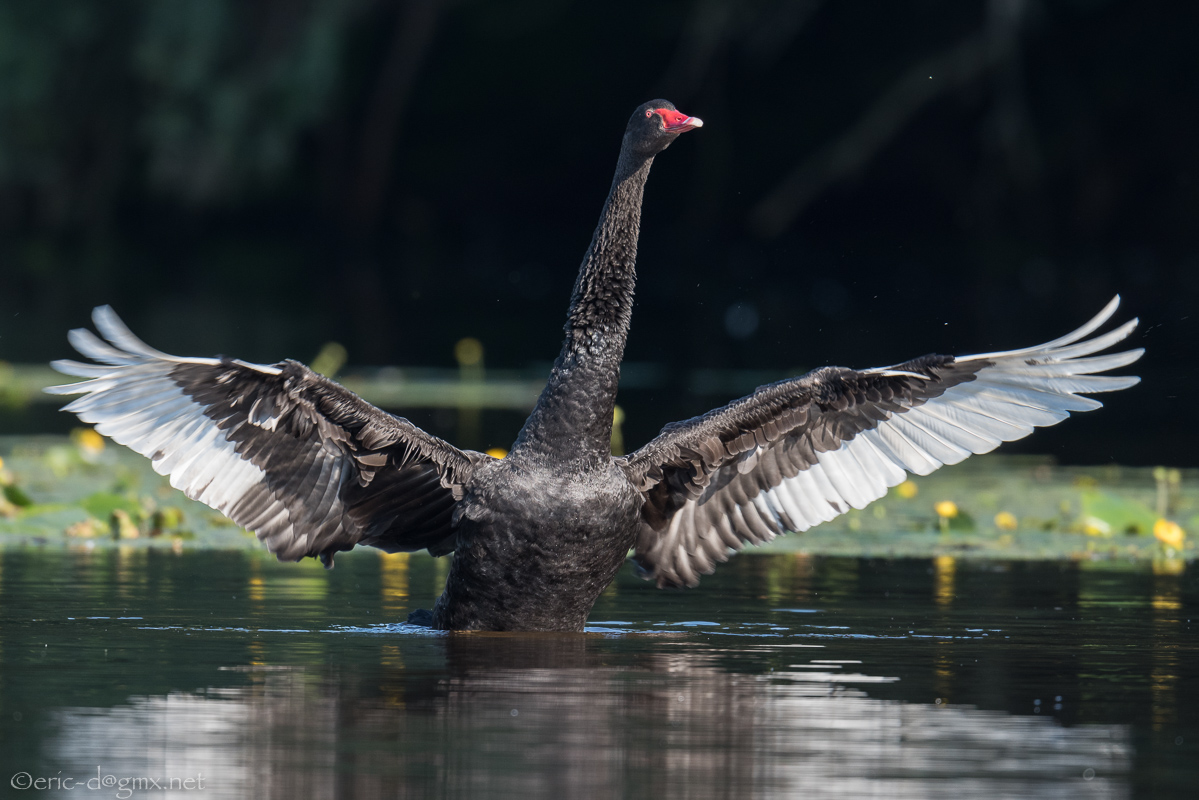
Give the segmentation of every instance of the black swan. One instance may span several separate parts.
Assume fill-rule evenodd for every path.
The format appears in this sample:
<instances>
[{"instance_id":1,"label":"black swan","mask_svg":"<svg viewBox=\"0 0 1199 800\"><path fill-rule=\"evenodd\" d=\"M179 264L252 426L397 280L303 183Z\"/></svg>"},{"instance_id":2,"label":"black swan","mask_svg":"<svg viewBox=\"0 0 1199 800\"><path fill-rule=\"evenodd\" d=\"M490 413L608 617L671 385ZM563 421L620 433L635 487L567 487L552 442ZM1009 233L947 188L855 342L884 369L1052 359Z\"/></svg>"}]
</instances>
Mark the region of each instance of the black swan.
<instances>
[{"instance_id":1,"label":"black swan","mask_svg":"<svg viewBox=\"0 0 1199 800\"><path fill-rule=\"evenodd\" d=\"M382 411L293 360L266 367L230 358L179 358L154 350L135 337L108 306L96 308L92 318L107 342L84 329L70 331L71 344L97 363L53 362L56 370L91 380L46 390L56 394L84 394L65 407L102 433L150 458L173 485L253 531L281 561L317 557L330 567L335 554L363 543L392 552L425 549L435 555L455 553L444 591L434 607L431 624L439 629L581 630L595 601L633 549L637 568L660 586L692 586L746 543L759 544L787 531L802 531L881 497L910 472L923 475L1031 432L1102 404L1080 395L1134 386L1139 378L1094 375L1135 362L1143 350L1093 356L1129 336L1137 320L1088 339L1118 308L1118 296L1078 331L1038 347L958 358L932 354L890 367L863 370L829 367L759 388L750 395L700 417L666 426L657 438L627 457L611 457L610 439L620 367L631 315L642 192L654 158L680 134L703 124L661 99L639 106L627 126L611 189L573 289L563 345L543 392L506 458L458 449L401 418Z\"/></svg>"}]
</instances>

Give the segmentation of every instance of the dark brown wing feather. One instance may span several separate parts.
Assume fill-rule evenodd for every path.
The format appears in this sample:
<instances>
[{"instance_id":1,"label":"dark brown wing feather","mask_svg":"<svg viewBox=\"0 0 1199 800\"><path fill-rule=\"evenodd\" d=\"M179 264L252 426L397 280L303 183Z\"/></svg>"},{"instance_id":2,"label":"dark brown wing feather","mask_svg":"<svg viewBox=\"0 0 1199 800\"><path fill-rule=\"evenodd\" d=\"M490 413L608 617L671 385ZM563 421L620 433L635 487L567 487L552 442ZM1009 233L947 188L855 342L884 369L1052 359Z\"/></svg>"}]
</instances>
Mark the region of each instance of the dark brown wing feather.
<instances>
[{"instance_id":1,"label":"dark brown wing feather","mask_svg":"<svg viewBox=\"0 0 1199 800\"><path fill-rule=\"evenodd\" d=\"M73 331L70 338L79 351L104 365L55 362L60 371L93 379L49 390L61 394L85 394L66 406L102 433L153 459L155 468L191 497L208 504L254 532L282 560L318 556L329 565L334 553L365 543L389 551L427 549L438 555L453 550L452 512L463 482L483 455L460 451L401 418L382 412L340 386L292 360L268 367L229 359L181 359L157 352L137 340L106 306L93 315L108 344L84 330Z\"/></svg>"},{"instance_id":2,"label":"dark brown wing feather","mask_svg":"<svg viewBox=\"0 0 1199 800\"><path fill-rule=\"evenodd\" d=\"M660 585L692 585L746 542L759 544L787 531L801 531L877 499L912 472L920 475L1029 434L1034 427L1055 424L1072 412L1100 407L1098 402L1077 393L1118 390L1137 383L1137 378L1093 375L1137 360L1142 350L1085 358L1125 338L1136 324L1134 320L1106 334L1080 342L1114 313L1118 299L1076 332L1036 348L961 358L928 356L891 367L861 371L832 367L763 387L741 400L692 420L667 426L659 437L623 461L631 481L644 492L643 521L635 553L636 562Z\"/></svg>"}]
</instances>

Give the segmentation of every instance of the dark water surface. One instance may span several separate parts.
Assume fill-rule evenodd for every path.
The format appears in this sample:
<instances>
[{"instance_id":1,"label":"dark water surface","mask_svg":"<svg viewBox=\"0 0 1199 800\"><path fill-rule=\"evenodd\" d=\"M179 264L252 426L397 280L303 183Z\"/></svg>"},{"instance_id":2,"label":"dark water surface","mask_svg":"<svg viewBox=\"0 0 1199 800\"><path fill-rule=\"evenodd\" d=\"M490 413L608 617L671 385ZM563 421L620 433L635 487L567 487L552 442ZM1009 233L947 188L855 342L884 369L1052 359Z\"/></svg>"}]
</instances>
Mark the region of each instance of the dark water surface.
<instances>
[{"instance_id":1,"label":"dark water surface","mask_svg":"<svg viewBox=\"0 0 1199 800\"><path fill-rule=\"evenodd\" d=\"M1199 583L1195 569L1156 575L1149 566L1116 570L1076 564L826 559L791 554L738 556L695 591L661 592L627 574L599 601L585 635L435 634L398 623L411 609L430 606L447 568L444 560L352 554L328 574L314 565L281 565L252 553L123 551L83 553L25 551L0 553L0 796L261 798L478 797L874 797L883 798L1195 796L1199 785Z\"/></svg>"}]
</instances>

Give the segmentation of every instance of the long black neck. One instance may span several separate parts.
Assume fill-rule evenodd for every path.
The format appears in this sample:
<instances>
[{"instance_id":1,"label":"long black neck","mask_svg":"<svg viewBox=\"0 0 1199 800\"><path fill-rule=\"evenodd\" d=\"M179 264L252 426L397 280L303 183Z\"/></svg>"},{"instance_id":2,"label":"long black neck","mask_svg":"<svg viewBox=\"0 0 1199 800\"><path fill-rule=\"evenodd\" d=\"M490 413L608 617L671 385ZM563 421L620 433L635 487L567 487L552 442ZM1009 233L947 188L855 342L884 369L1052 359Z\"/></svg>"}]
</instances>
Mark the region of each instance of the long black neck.
<instances>
[{"instance_id":1,"label":"long black neck","mask_svg":"<svg viewBox=\"0 0 1199 800\"><path fill-rule=\"evenodd\" d=\"M631 318L635 281L635 265L643 191L653 158L635 157L626 150L622 154L604 209L575 283L565 330L565 339L546 386L514 446L513 455L534 456L559 466L584 470L607 464L620 368Z\"/></svg>"}]
</instances>

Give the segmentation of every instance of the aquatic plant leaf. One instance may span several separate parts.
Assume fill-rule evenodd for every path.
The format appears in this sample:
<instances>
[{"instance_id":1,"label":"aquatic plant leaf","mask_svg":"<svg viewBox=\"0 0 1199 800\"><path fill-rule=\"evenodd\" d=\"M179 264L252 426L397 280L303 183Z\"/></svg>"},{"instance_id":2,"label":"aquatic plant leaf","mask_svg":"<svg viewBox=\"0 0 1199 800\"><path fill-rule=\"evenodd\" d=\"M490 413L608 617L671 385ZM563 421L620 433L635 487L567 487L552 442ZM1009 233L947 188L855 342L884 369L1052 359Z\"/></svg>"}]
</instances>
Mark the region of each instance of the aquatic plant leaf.
<instances>
[{"instance_id":1,"label":"aquatic plant leaf","mask_svg":"<svg viewBox=\"0 0 1199 800\"><path fill-rule=\"evenodd\" d=\"M1098 521L1106 524L1107 528L1093 522L1088 526L1100 535L1128 534L1147 535L1151 534L1157 517L1153 511L1141 503L1111 493L1098 490L1086 489L1079 494L1082 512L1080 526L1086 528L1091 520Z\"/></svg>"},{"instance_id":2,"label":"aquatic plant leaf","mask_svg":"<svg viewBox=\"0 0 1199 800\"><path fill-rule=\"evenodd\" d=\"M106 520L117 510L123 511L131 517L139 517L143 514L143 510L138 502L123 496L109 492L96 492L83 499L80 505L89 515L97 519Z\"/></svg>"},{"instance_id":3,"label":"aquatic plant leaf","mask_svg":"<svg viewBox=\"0 0 1199 800\"><path fill-rule=\"evenodd\" d=\"M32 500L20 487L13 485L7 485L3 487L3 493L6 499L15 506L26 508L34 504Z\"/></svg>"}]
</instances>

